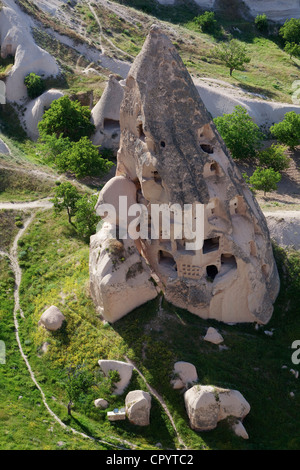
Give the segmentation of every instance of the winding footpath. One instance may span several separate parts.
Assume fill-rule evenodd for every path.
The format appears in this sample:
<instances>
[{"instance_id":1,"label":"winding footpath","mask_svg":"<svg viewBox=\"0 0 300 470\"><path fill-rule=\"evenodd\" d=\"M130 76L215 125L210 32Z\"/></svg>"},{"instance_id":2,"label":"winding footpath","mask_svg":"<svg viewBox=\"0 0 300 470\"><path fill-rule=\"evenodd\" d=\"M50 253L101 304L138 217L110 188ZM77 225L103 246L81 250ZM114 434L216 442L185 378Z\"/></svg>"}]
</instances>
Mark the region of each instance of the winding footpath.
<instances>
[{"instance_id":1,"label":"winding footpath","mask_svg":"<svg viewBox=\"0 0 300 470\"><path fill-rule=\"evenodd\" d=\"M45 407L49 413L60 426L65 430L69 430L74 434L111 447L121 450L127 450L124 446L128 446L132 449L136 449L137 445L114 436L109 436L110 439L120 442L121 446L104 440L95 438L79 431L65 424L61 420L51 409L47 402L45 394L35 377L35 375L25 354L20 339L19 332L18 313L25 320L25 316L20 306L20 298L19 293L22 276L22 272L18 260L18 242L26 231L35 218L36 213L36 209L42 209L46 210L53 207L53 203L48 198L39 200L27 202L10 203L0 203L0 209L11 210L19 210L23 211L32 210L30 217L25 221L24 225L18 232L13 242L10 252L0 251L0 256L4 257L8 257L15 277L14 296L14 307L13 314L16 338L19 350L28 370L32 381L40 392ZM176 433L178 441L183 448L187 448L181 438L176 428L173 418L164 401L155 389L149 385L140 370L126 357L127 362L132 364L145 383L150 392L160 403L168 417Z\"/></svg>"}]
</instances>

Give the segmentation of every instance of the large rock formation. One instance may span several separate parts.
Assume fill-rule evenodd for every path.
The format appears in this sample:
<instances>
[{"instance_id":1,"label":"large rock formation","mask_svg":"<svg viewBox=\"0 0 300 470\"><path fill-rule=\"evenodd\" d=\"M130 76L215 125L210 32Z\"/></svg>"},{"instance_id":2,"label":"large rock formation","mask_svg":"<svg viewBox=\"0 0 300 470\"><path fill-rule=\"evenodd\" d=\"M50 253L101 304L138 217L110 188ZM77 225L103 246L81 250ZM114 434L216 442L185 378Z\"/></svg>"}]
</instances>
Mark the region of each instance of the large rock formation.
<instances>
[{"instance_id":1,"label":"large rock formation","mask_svg":"<svg viewBox=\"0 0 300 470\"><path fill-rule=\"evenodd\" d=\"M92 121L96 127L96 131L92 137L92 141L94 145L100 145L105 148L109 148L117 151L119 147L120 135L120 105L124 95L124 88L114 75L110 75L109 80L103 94L98 102L92 110Z\"/></svg>"},{"instance_id":2,"label":"large rock formation","mask_svg":"<svg viewBox=\"0 0 300 470\"><path fill-rule=\"evenodd\" d=\"M237 418L243 420L250 410L250 406L241 393L237 390L223 389L211 386L206 386L196 385L184 393L184 398L186 410L189 417L191 428L197 431L208 431L214 429L217 425L218 422L229 417Z\"/></svg>"},{"instance_id":3,"label":"large rock formation","mask_svg":"<svg viewBox=\"0 0 300 470\"><path fill-rule=\"evenodd\" d=\"M130 197L148 209L150 228L153 221L152 214L153 204L178 205L183 209L187 203L204 207L204 218L201 223L205 234L203 247L189 248L189 236L175 237L175 213L171 219L171 230L168 238L161 231L158 239L139 239L135 246L161 281L166 299L178 307L184 308L203 318L212 318L226 322L252 322L267 323L272 314L274 301L279 291L279 280L266 221L256 201L231 158L186 69L175 48L158 27L153 26L139 55L135 61L128 75L120 113L121 139L118 155L117 175L126 179L131 186ZM104 282L103 273L95 277L96 252L103 243L100 238L108 235L98 233L92 240L90 265L93 297L97 305L102 306L105 315L105 292L97 294L97 286ZM105 201L116 205L115 197L125 193L116 186L115 195L107 197ZM129 290L123 275L116 292ZM100 195L98 209L104 198Z\"/></svg>"},{"instance_id":4,"label":"large rock formation","mask_svg":"<svg viewBox=\"0 0 300 470\"><path fill-rule=\"evenodd\" d=\"M62 325L65 320L65 318L61 311L55 306L50 306L42 315L38 323L38 326L42 326L51 331L55 331L61 328Z\"/></svg>"},{"instance_id":5,"label":"large rock formation","mask_svg":"<svg viewBox=\"0 0 300 470\"><path fill-rule=\"evenodd\" d=\"M128 393L125 399L126 414L127 414L129 421L133 424L140 426L146 426L150 424L151 397L150 393L140 390L135 390Z\"/></svg>"}]
</instances>

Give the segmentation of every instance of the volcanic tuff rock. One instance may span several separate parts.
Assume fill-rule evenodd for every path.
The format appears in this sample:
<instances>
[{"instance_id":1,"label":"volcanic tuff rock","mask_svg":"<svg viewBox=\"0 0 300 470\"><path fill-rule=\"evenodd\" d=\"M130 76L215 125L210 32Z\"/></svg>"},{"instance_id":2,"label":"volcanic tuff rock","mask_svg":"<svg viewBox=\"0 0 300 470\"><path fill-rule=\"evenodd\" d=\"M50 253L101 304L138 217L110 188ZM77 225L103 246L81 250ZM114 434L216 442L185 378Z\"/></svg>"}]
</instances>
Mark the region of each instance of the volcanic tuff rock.
<instances>
[{"instance_id":1,"label":"volcanic tuff rock","mask_svg":"<svg viewBox=\"0 0 300 470\"><path fill-rule=\"evenodd\" d=\"M204 243L202 249L186 249L187 238L176 239L171 229L171 239L163 238L162 232L159 239L138 240L137 248L148 264L160 279L166 300L203 318L212 318L226 322L250 322L267 323L272 314L274 301L279 291L279 279L274 259L266 221L256 201L231 158L186 69L174 46L157 26L153 26L140 53L133 64L127 78L120 114L121 137L116 174L135 184L136 202L146 205L149 215L149 228L151 224L151 204L179 204L183 209L185 204L203 204L204 211ZM95 304L102 305L104 300L94 296ZM92 283L101 283L101 278L92 277ZM91 259L96 248L91 246ZM95 262L91 261L90 267L92 272Z\"/></svg>"},{"instance_id":2,"label":"volcanic tuff rock","mask_svg":"<svg viewBox=\"0 0 300 470\"><path fill-rule=\"evenodd\" d=\"M51 306L43 313L38 323L39 326L44 326L47 330L54 331L60 329L62 325L65 318L61 311L55 306Z\"/></svg>"},{"instance_id":3,"label":"volcanic tuff rock","mask_svg":"<svg viewBox=\"0 0 300 470\"><path fill-rule=\"evenodd\" d=\"M151 397L150 393L140 390L135 390L128 393L125 399L126 413L130 422L133 424L140 426L146 426L150 424Z\"/></svg>"}]
</instances>

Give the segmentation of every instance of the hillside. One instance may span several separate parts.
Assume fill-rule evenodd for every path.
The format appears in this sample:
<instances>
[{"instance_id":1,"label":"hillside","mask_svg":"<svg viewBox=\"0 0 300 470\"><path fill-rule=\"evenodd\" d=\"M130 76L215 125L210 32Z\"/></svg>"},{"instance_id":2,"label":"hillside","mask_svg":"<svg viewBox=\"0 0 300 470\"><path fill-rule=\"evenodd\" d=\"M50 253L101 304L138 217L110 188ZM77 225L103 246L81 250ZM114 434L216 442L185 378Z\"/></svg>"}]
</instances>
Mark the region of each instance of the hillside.
<instances>
[{"instance_id":1,"label":"hillside","mask_svg":"<svg viewBox=\"0 0 300 470\"><path fill-rule=\"evenodd\" d=\"M300 59L288 57L278 36L278 23L287 15L294 15L299 2L291 2L290 11L277 9L274 2L265 2L272 20L268 34L259 33L255 28L253 19L260 10L260 2L245 2L252 8L243 8L229 18L218 7L219 1L119 1L3 0L0 14L1 66L2 79L6 81L8 101L0 106L0 137L2 142L0 161L0 339L6 346L5 364L0 361L0 416L1 426L0 449L5 450L247 450L295 450L300 448L299 420L300 410L299 366L292 362L292 343L300 338L299 310L300 248L299 216L300 202L300 146L286 151L289 163L276 190L266 193L255 191L256 200L266 216L274 243L273 250L280 277L281 287L269 324L229 324L201 318L166 301L162 294L113 324L103 321L91 299L89 281L89 240L81 236L75 225L68 222L67 211L54 212L52 199L61 183L72 183L81 197L97 195L105 183L116 173L116 156L111 149L100 149L114 165L106 175L91 174L76 178L74 172L59 169L53 160L45 158L42 145L37 139L37 124L53 100L63 95L82 100L92 112L102 96L111 74L120 82L125 79L134 60L139 53L152 24L159 23L178 51L212 117L232 111L237 104L244 106L264 132L264 146L269 147L273 142L268 131L271 124L282 120L285 113L294 110L300 115L300 106L293 101L293 83L300 79ZM212 432L196 432L191 428L184 404L183 392L172 388L173 368L176 361L186 361L196 366L199 384L238 390L252 406L244 422L250 439L243 439L233 433L231 420L222 420ZM137 389L152 393L151 424L141 428L127 421L108 422L107 411L122 408L128 391ZM245 46L252 59L242 71L235 70L231 77L227 68L213 56L212 49L232 36ZM112 378L103 377L98 363L102 359L123 361L135 366L127 391L120 395L115 394ZM37 325L42 314L50 305L56 305L68 319L58 331L49 331ZM208 7L215 8L221 36L203 33L194 18ZM24 85L24 75L32 71L43 75L45 94L31 100ZM70 397L70 370L82 373L89 385L74 399L72 414L67 414ZM203 340L209 327L215 327L225 340L220 346ZM240 172L251 176L258 162L250 159L235 162ZM106 410L95 407L94 401L101 397L109 402ZM40 54L41 62L37 65L34 54Z\"/></svg>"}]
</instances>

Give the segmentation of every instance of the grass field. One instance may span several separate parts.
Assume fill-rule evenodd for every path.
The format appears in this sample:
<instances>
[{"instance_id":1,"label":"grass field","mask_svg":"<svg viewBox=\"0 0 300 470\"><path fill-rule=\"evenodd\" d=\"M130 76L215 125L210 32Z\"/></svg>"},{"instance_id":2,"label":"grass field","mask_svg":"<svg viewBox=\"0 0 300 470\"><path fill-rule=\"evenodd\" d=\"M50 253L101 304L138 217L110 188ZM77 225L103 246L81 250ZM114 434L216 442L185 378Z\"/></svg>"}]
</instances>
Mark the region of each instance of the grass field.
<instances>
[{"instance_id":1,"label":"grass field","mask_svg":"<svg viewBox=\"0 0 300 470\"><path fill-rule=\"evenodd\" d=\"M287 254L276 248L276 256L281 276L281 292L276 303L274 315L269 325L256 330L253 325L239 325L231 326L212 321L205 321L185 311L176 308L163 301L161 310L157 299L137 309L114 325L104 324L97 318L89 293L88 282L88 246L79 240L64 216L56 217L50 210L37 214L34 222L19 243L19 256L23 277L20 293L25 320L19 319L21 343L38 380L50 402L53 410L65 423L96 438L116 436L131 442L144 449L154 448L158 441L166 448L176 448L176 437L165 414L158 403L153 399L150 428L141 429L126 422L108 423L105 412L94 408L93 400L101 396L109 401L109 410L123 406L126 393L131 389L146 389L143 381L135 373L129 387L123 396L114 396L99 371L98 359L113 359L124 360L125 355L135 362L150 383L165 399L185 444L191 449L296 449L300 447L299 420L299 383L291 373L291 343L300 336L299 317L299 298L300 260L299 253ZM206 433L196 433L189 428L182 395L170 387L173 365L178 360L192 362L197 368L200 383L232 388L240 391L250 403L251 410L244 423L250 437L248 442L233 436L227 422L220 422L216 430ZM67 416L66 371L69 366L84 365L94 375L95 385L75 403L73 417ZM16 400L20 394L30 401L34 429L45 432L49 425L38 391L33 388L28 377L21 386L15 377L10 377L9 384L14 389L15 411L27 401ZM14 441L10 442L5 434L1 447L56 448L56 443L50 438L31 443L19 413L13 418L4 421L9 434L19 420L19 431ZM55 333L47 332L36 325L43 311L52 304L57 305L67 318L63 330ZM228 350L220 351L218 346L204 342L203 337L208 326L215 326L222 333ZM7 293L1 324L5 331L10 333L12 344L15 338L10 327L12 319L12 299L8 294L12 292L6 288L1 291ZM65 448L83 448L92 444L68 438ZM26 377L26 371L15 347L14 357ZM3 274L5 282L12 282L11 275ZM268 336L263 332L273 329L273 336ZM46 342L48 346L47 353L42 350ZM290 392L296 394L292 399Z\"/></svg>"}]
</instances>

